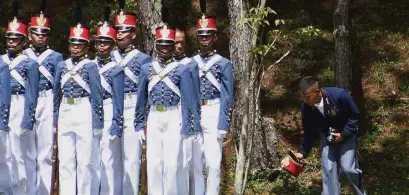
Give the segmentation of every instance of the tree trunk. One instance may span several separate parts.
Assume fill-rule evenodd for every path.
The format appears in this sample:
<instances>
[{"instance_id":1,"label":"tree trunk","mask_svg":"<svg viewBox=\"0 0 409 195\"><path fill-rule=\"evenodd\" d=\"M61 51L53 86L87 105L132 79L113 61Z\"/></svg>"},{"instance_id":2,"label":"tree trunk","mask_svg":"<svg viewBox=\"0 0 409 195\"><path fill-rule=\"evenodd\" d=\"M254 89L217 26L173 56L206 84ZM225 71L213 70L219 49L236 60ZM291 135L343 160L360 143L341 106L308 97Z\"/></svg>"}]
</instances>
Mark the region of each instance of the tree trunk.
<instances>
[{"instance_id":1,"label":"tree trunk","mask_svg":"<svg viewBox=\"0 0 409 195\"><path fill-rule=\"evenodd\" d=\"M248 123L249 119L249 81L251 72L250 60L251 38L252 30L246 25L236 25L241 18L247 15L249 7L249 3L248 0L229 0L228 3L231 29L230 44L229 43L231 60L233 65L234 80L235 84L234 105L233 117L235 118L233 128L235 131L235 136L238 143L238 148L236 167L234 190L234 194L242 194L243 190L245 166L247 159L246 151L247 141L247 132L249 125Z\"/></svg>"},{"instance_id":2,"label":"tree trunk","mask_svg":"<svg viewBox=\"0 0 409 195\"><path fill-rule=\"evenodd\" d=\"M155 37L155 33L156 25L158 25L161 21L161 10L162 6L161 4L161 0L139 0L138 5L138 11L139 15L138 16L138 20L140 28L140 34L142 35L141 39L138 40L139 43L140 41L143 48L141 49L146 52L148 55L152 55L153 53Z\"/></svg>"},{"instance_id":3,"label":"tree trunk","mask_svg":"<svg viewBox=\"0 0 409 195\"><path fill-rule=\"evenodd\" d=\"M237 22L248 14L250 8L250 4L249 0L228 0L230 24L231 28L230 35L230 53L235 79L234 108L233 115L234 120L232 128L235 130L237 157L234 188L234 194L239 195L244 194L248 171L250 168L253 146L253 140L255 132L260 132L262 120L261 117L259 95L261 62L256 55L251 53L251 49L257 45L260 26L256 26L253 31L247 24L237 24ZM266 0L261 0L257 7L264 8Z\"/></svg>"},{"instance_id":4,"label":"tree trunk","mask_svg":"<svg viewBox=\"0 0 409 195\"><path fill-rule=\"evenodd\" d=\"M350 32L351 23L350 14L350 0L337 0L337 2L334 14L334 31L333 33L335 45L335 68L334 66L335 71L336 85L339 87L351 90L352 79L351 58Z\"/></svg>"}]
</instances>

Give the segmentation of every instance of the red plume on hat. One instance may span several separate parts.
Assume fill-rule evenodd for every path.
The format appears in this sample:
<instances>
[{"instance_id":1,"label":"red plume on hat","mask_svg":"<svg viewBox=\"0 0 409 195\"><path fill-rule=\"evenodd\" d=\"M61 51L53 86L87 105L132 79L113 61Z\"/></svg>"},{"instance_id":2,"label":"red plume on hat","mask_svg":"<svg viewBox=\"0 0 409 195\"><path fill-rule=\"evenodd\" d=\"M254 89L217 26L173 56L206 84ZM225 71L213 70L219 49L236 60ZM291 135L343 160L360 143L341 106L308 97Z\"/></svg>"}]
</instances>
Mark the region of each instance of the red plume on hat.
<instances>
[{"instance_id":1,"label":"red plume on hat","mask_svg":"<svg viewBox=\"0 0 409 195\"><path fill-rule=\"evenodd\" d=\"M77 43L75 44L88 43L90 40L91 36L90 29L81 23L82 17L82 13L80 8L78 6L75 10L76 25L70 27L70 31L69 40L70 43Z\"/></svg>"},{"instance_id":2,"label":"red plume on hat","mask_svg":"<svg viewBox=\"0 0 409 195\"><path fill-rule=\"evenodd\" d=\"M6 36L8 38L16 38L23 37L27 36L27 25L24 21L17 19L19 7L19 1L15 0L13 1L12 2L12 6L14 18L11 22L10 20L7 27Z\"/></svg>"},{"instance_id":3,"label":"red plume on hat","mask_svg":"<svg viewBox=\"0 0 409 195\"><path fill-rule=\"evenodd\" d=\"M46 0L42 0L42 3L40 7L40 14L38 14L31 16L29 29L32 33L41 34L47 34L50 30L50 19L47 15L43 14L45 13L46 4Z\"/></svg>"},{"instance_id":4,"label":"red plume on hat","mask_svg":"<svg viewBox=\"0 0 409 195\"><path fill-rule=\"evenodd\" d=\"M116 40L117 34L117 33L116 29L111 26L106 22L103 22L105 23L101 26L97 28L97 34L96 39L99 40L111 39L112 41Z\"/></svg>"},{"instance_id":5,"label":"red plume on hat","mask_svg":"<svg viewBox=\"0 0 409 195\"><path fill-rule=\"evenodd\" d=\"M110 25L109 24L110 7L107 4L104 9L104 21L103 25L97 28L97 34L96 39L102 41L104 40L109 41L115 41L117 36L117 32L115 28ZM110 3L110 1L107 1L107 3Z\"/></svg>"},{"instance_id":6,"label":"red plume on hat","mask_svg":"<svg viewBox=\"0 0 409 195\"><path fill-rule=\"evenodd\" d=\"M216 19L215 17L207 16L206 13L206 1L204 0L200 0L200 7L202 12L202 16L198 18L197 23L197 35L209 35L215 33L217 30L216 23Z\"/></svg>"},{"instance_id":7,"label":"red plume on hat","mask_svg":"<svg viewBox=\"0 0 409 195\"><path fill-rule=\"evenodd\" d=\"M155 43L158 45L170 45L175 44L175 30L172 28L168 28L167 25L162 26L164 27L158 27L156 30Z\"/></svg>"},{"instance_id":8,"label":"red plume on hat","mask_svg":"<svg viewBox=\"0 0 409 195\"><path fill-rule=\"evenodd\" d=\"M208 16L204 15L203 16L198 18L197 23L197 30L212 30L216 31L217 30L216 25L216 19L213 17Z\"/></svg>"},{"instance_id":9,"label":"red plume on hat","mask_svg":"<svg viewBox=\"0 0 409 195\"><path fill-rule=\"evenodd\" d=\"M157 28L156 27L155 36L155 44L160 45L171 45L175 44L175 36L176 32L175 29L171 28L169 28L166 24L162 26ZM162 9L161 12L162 18L161 18L163 23L166 23L168 16L169 15L168 10L164 2L164 0L161 1L162 5Z\"/></svg>"},{"instance_id":10,"label":"red plume on hat","mask_svg":"<svg viewBox=\"0 0 409 195\"><path fill-rule=\"evenodd\" d=\"M132 13L128 13L124 11L125 9L125 0L119 0L119 6L121 10L119 14L118 14L114 17L115 23L115 27L116 27L118 31L127 31L135 28L136 26L136 15Z\"/></svg>"}]
</instances>

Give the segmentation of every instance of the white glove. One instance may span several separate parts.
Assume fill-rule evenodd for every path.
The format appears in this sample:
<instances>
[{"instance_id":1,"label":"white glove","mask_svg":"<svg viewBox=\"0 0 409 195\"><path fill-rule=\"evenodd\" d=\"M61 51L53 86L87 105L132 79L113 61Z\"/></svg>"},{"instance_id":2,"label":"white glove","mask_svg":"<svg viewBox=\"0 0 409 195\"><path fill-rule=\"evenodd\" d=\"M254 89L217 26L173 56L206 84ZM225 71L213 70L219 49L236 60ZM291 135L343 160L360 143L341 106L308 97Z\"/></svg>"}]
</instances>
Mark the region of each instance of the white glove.
<instances>
[{"instance_id":1,"label":"white glove","mask_svg":"<svg viewBox=\"0 0 409 195\"><path fill-rule=\"evenodd\" d=\"M116 135L111 135L109 139L110 142L114 142L118 140L120 138Z\"/></svg>"},{"instance_id":2,"label":"white glove","mask_svg":"<svg viewBox=\"0 0 409 195\"><path fill-rule=\"evenodd\" d=\"M224 130L218 130L218 138L221 139L222 139L227 135L228 131Z\"/></svg>"},{"instance_id":3,"label":"white glove","mask_svg":"<svg viewBox=\"0 0 409 195\"><path fill-rule=\"evenodd\" d=\"M101 137L102 133L102 130L104 129L93 129L92 132L93 132L93 136L94 138L98 138Z\"/></svg>"},{"instance_id":4,"label":"white glove","mask_svg":"<svg viewBox=\"0 0 409 195\"><path fill-rule=\"evenodd\" d=\"M195 140L199 137L202 137L202 132L196 131L195 131L193 135L193 137Z\"/></svg>"},{"instance_id":5,"label":"white glove","mask_svg":"<svg viewBox=\"0 0 409 195\"><path fill-rule=\"evenodd\" d=\"M146 139L144 130L142 130L144 129L140 130L137 132L138 136L138 138L142 144L143 140L144 142L145 140Z\"/></svg>"},{"instance_id":6,"label":"white glove","mask_svg":"<svg viewBox=\"0 0 409 195\"><path fill-rule=\"evenodd\" d=\"M28 134L30 130L24 129L22 129L21 133L20 131L20 136L24 136Z\"/></svg>"}]
</instances>

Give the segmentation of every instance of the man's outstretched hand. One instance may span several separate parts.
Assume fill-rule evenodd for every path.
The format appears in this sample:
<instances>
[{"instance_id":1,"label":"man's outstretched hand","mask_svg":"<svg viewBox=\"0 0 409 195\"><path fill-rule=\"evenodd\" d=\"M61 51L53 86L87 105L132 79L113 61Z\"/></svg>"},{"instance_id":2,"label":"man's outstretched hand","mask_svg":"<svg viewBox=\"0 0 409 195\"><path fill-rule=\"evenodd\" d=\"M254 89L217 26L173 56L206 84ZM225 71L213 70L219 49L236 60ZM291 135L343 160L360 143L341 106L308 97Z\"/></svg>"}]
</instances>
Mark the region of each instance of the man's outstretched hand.
<instances>
[{"instance_id":1,"label":"man's outstretched hand","mask_svg":"<svg viewBox=\"0 0 409 195\"><path fill-rule=\"evenodd\" d=\"M335 143L342 143L343 139L340 133L331 133L331 135L335 137Z\"/></svg>"},{"instance_id":2,"label":"man's outstretched hand","mask_svg":"<svg viewBox=\"0 0 409 195\"><path fill-rule=\"evenodd\" d=\"M299 153L295 153L295 156L299 159L304 159L304 158L303 154Z\"/></svg>"}]
</instances>

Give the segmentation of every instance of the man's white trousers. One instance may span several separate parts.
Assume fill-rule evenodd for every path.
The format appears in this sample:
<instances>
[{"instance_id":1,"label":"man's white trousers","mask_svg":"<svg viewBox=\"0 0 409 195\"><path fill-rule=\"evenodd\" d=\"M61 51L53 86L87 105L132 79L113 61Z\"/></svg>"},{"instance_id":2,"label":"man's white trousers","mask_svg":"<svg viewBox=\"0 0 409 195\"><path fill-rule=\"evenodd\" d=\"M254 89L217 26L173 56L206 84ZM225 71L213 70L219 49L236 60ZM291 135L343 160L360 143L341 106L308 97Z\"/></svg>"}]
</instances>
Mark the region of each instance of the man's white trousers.
<instances>
[{"instance_id":1,"label":"man's white trousers","mask_svg":"<svg viewBox=\"0 0 409 195\"><path fill-rule=\"evenodd\" d=\"M118 136L117 140L110 141L111 134L110 133L110 128L112 124L113 112L113 108L112 99L104 100L104 125L103 134L101 140L101 164L101 188L100 195L122 195L122 157L121 140Z\"/></svg>"},{"instance_id":2,"label":"man's white trousers","mask_svg":"<svg viewBox=\"0 0 409 195\"><path fill-rule=\"evenodd\" d=\"M13 180L12 195L18 195L20 194L25 195L32 195L36 194L36 158L35 131L29 129L26 135L21 135L22 131L21 124L23 118L25 101L24 95L12 95L11 100L9 125L10 129L9 135L10 141L13 164L12 168L13 172Z\"/></svg>"},{"instance_id":3,"label":"man's white trousers","mask_svg":"<svg viewBox=\"0 0 409 195\"><path fill-rule=\"evenodd\" d=\"M122 135L122 150L123 168L123 172L122 195L138 195L139 189L140 172L142 145L138 138L138 135L134 127L135 110L136 102L136 94L125 94L124 105L124 131Z\"/></svg>"},{"instance_id":4,"label":"man's white trousers","mask_svg":"<svg viewBox=\"0 0 409 195\"><path fill-rule=\"evenodd\" d=\"M61 104L59 111L58 130L58 146L59 150L58 154L59 160L59 171L60 195L73 195L77 194L86 195L94 195L99 193L99 175L100 171L98 168L100 164L100 160L99 155L100 149L98 148L100 139L93 139L92 122L92 111L88 96L83 98L77 98L74 105L65 104L64 98Z\"/></svg>"},{"instance_id":5,"label":"man's white trousers","mask_svg":"<svg viewBox=\"0 0 409 195\"><path fill-rule=\"evenodd\" d=\"M222 156L222 138L219 138L219 134L217 126L218 124L220 107L219 98L214 100L208 100L208 104L201 107L201 123L203 132L204 144L204 153L206 169L207 179L207 184L206 195L215 195L219 194L220 178L220 167Z\"/></svg>"},{"instance_id":6,"label":"man's white trousers","mask_svg":"<svg viewBox=\"0 0 409 195\"><path fill-rule=\"evenodd\" d=\"M52 182L52 178L53 164L52 159L54 135L53 128L53 94L51 89L41 92L40 92L36 109L36 122L34 128L35 132L37 155L37 195L50 194L53 185Z\"/></svg>"},{"instance_id":7,"label":"man's white trousers","mask_svg":"<svg viewBox=\"0 0 409 195\"><path fill-rule=\"evenodd\" d=\"M183 162L183 168L179 169L179 173L177 173L182 175L178 177L183 181L179 184L180 194L199 195L203 195L205 192L203 169L204 164L203 163L203 134L200 132L196 132L192 135L183 135L182 155L179 155L182 157L181 162Z\"/></svg>"},{"instance_id":8,"label":"man's white trousers","mask_svg":"<svg viewBox=\"0 0 409 195\"><path fill-rule=\"evenodd\" d=\"M179 195L177 182L181 182L182 178L178 178L178 168L182 168L182 162L179 162L182 142L181 129L181 114L178 107L179 106L167 107L167 111L156 111L155 106L151 106L147 121L147 165L148 187L148 195Z\"/></svg>"},{"instance_id":9,"label":"man's white trousers","mask_svg":"<svg viewBox=\"0 0 409 195\"><path fill-rule=\"evenodd\" d=\"M11 148L10 144L9 131L0 130L0 194L3 193L6 195L10 195L12 186L12 159Z\"/></svg>"}]
</instances>

